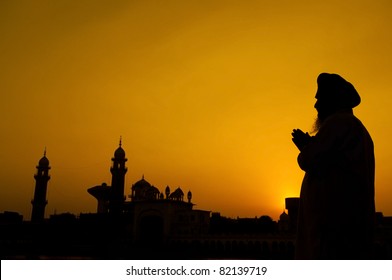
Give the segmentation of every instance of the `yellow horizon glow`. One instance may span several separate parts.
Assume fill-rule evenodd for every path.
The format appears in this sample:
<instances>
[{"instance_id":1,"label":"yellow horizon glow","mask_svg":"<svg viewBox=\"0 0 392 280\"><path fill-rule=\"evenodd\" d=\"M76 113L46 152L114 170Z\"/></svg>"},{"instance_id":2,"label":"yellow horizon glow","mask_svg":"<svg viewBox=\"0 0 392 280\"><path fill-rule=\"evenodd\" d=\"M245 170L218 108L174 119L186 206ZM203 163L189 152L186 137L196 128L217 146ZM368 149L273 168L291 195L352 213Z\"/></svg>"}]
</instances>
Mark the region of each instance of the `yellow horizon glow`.
<instances>
[{"instance_id":1,"label":"yellow horizon glow","mask_svg":"<svg viewBox=\"0 0 392 280\"><path fill-rule=\"evenodd\" d=\"M292 143L290 134L293 128L310 129L316 112L313 107L317 75L322 72L338 73L354 84L362 98L362 104L353 111L369 130L375 143L376 161L376 210L392 216L390 181L392 150L388 142L392 132L392 119L388 114L392 104L391 65L391 1L331 1L324 3L313 1L282 2L260 1L124 1L58 1L53 2L39 1L0 1L0 84L1 98L0 211L18 211L30 220L35 168L46 145L51 167L46 214L92 212L96 209L96 200L86 192L88 188L105 182L110 185L110 161L121 135L128 160L125 193L129 194L131 185L145 175L145 179L162 191L168 185L173 188L180 186L185 191L192 190L195 207L233 217L250 217L268 215L277 220L284 209L284 197L298 196L303 175L296 162L298 152Z\"/></svg>"}]
</instances>

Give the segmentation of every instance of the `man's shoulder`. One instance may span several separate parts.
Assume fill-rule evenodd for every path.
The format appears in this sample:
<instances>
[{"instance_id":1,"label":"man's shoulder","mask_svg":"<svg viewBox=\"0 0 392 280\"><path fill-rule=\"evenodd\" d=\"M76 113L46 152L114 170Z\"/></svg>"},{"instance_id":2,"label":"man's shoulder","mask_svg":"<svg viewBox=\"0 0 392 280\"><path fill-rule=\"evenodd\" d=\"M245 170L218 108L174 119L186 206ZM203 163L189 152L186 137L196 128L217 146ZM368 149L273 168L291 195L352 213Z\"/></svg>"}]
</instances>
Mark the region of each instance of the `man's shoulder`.
<instances>
[{"instance_id":1,"label":"man's shoulder","mask_svg":"<svg viewBox=\"0 0 392 280\"><path fill-rule=\"evenodd\" d=\"M326 133L331 133L335 135L351 135L357 137L361 137L365 136L371 139L371 137L369 133L364 125L353 113L340 112L331 116L325 121L323 129Z\"/></svg>"},{"instance_id":2,"label":"man's shoulder","mask_svg":"<svg viewBox=\"0 0 392 280\"><path fill-rule=\"evenodd\" d=\"M352 132L355 131L361 131L365 128L361 121L351 112L338 112L328 117L322 126L320 130L321 131L322 130L326 133L341 134L345 134L350 131Z\"/></svg>"},{"instance_id":3,"label":"man's shoulder","mask_svg":"<svg viewBox=\"0 0 392 280\"><path fill-rule=\"evenodd\" d=\"M341 111L343 112L338 112L330 116L326 121L326 123L330 123L347 124L361 124L361 121L351 112Z\"/></svg>"}]
</instances>

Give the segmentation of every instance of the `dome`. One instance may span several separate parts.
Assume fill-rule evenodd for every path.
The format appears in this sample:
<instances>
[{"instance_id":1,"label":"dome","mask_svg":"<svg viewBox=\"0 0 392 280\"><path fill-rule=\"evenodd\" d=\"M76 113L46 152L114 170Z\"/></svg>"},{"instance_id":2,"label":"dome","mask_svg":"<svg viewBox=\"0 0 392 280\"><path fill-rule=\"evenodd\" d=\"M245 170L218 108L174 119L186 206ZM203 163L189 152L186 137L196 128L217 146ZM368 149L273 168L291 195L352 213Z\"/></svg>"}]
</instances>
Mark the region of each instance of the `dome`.
<instances>
[{"instance_id":1,"label":"dome","mask_svg":"<svg viewBox=\"0 0 392 280\"><path fill-rule=\"evenodd\" d=\"M118 147L114 153L114 158L125 158L125 152L121 146L119 148Z\"/></svg>"},{"instance_id":2,"label":"dome","mask_svg":"<svg viewBox=\"0 0 392 280\"><path fill-rule=\"evenodd\" d=\"M114 154L114 158L119 159L125 159L125 152L123 148L122 147L122 139L120 136L119 147L115 150Z\"/></svg>"},{"instance_id":3,"label":"dome","mask_svg":"<svg viewBox=\"0 0 392 280\"><path fill-rule=\"evenodd\" d=\"M136 183L132 185L131 193L130 198L131 196L132 200L139 201L150 200L154 200L159 199L160 193L160 191L155 187L145 180L143 175L141 180L137 181Z\"/></svg>"},{"instance_id":4,"label":"dome","mask_svg":"<svg viewBox=\"0 0 392 280\"><path fill-rule=\"evenodd\" d=\"M169 198L174 200L178 200L182 201L183 200L184 194L180 187L178 187L174 192L170 194Z\"/></svg>"},{"instance_id":5,"label":"dome","mask_svg":"<svg viewBox=\"0 0 392 280\"><path fill-rule=\"evenodd\" d=\"M174 191L174 195L175 194L179 196L183 196L184 194L180 187L179 187Z\"/></svg>"},{"instance_id":6,"label":"dome","mask_svg":"<svg viewBox=\"0 0 392 280\"><path fill-rule=\"evenodd\" d=\"M45 155L39 160L39 166L49 166L49 161Z\"/></svg>"},{"instance_id":7,"label":"dome","mask_svg":"<svg viewBox=\"0 0 392 280\"><path fill-rule=\"evenodd\" d=\"M143 178L135 183L132 187L133 190L136 190L147 189L151 188L151 184L144 179L144 175Z\"/></svg>"},{"instance_id":8,"label":"dome","mask_svg":"<svg viewBox=\"0 0 392 280\"><path fill-rule=\"evenodd\" d=\"M156 187L152 186L150 188L146 189L145 195L146 197L146 199L151 200L155 200L159 198L160 192Z\"/></svg>"}]
</instances>

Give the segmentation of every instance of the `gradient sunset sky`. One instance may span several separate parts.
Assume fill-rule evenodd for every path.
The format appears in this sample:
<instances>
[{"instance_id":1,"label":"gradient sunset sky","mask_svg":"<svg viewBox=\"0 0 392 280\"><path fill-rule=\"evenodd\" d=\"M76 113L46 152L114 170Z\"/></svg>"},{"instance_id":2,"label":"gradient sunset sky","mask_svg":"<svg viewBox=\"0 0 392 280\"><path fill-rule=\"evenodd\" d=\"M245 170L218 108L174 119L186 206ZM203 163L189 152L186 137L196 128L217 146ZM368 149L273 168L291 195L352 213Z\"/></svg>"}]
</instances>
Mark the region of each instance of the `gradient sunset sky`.
<instances>
[{"instance_id":1,"label":"gradient sunset sky","mask_svg":"<svg viewBox=\"0 0 392 280\"><path fill-rule=\"evenodd\" d=\"M168 184L173 190L179 186L186 192L191 189L196 209L215 211L230 217L253 217L267 214L276 220L284 209L284 197L299 196L303 174L296 162L298 152L291 140L292 128L310 130L316 115L314 107L317 75L322 72L338 73L355 85L363 101L354 111L368 129L375 143L376 163L376 210L392 216L392 96L392 1L263 1L198 0L72 1L22 1L2 0L0 6L0 211L18 211L29 221L35 181L36 166L45 149L52 168L48 189L46 215L68 212L77 214L96 211L96 200L86 192L88 188L111 180L110 167L112 157L120 138L128 159L125 192L129 195L131 185L143 177L163 192Z\"/></svg>"}]
</instances>

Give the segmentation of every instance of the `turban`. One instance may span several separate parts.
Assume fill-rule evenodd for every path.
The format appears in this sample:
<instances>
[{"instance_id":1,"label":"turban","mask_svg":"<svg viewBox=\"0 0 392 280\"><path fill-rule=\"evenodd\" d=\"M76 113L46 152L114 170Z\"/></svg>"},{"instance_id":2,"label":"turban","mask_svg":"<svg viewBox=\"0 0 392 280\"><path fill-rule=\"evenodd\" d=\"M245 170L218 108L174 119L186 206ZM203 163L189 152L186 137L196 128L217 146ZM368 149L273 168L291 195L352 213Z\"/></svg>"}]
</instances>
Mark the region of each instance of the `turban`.
<instances>
[{"instance_id":1,"label":"turban","mask_svg":"<svg viewBox=\"0 0 392 280\"><path fill-rule=\"evenodd\" d=\"M359 105L361 101L360 97L353 85L337 74L321 73L317 79L318 89L316 94L316 98L319 99L329 100L329 101L338 103L340 107L345 108L353 108Z\"/></svg>"}]
</instances>

